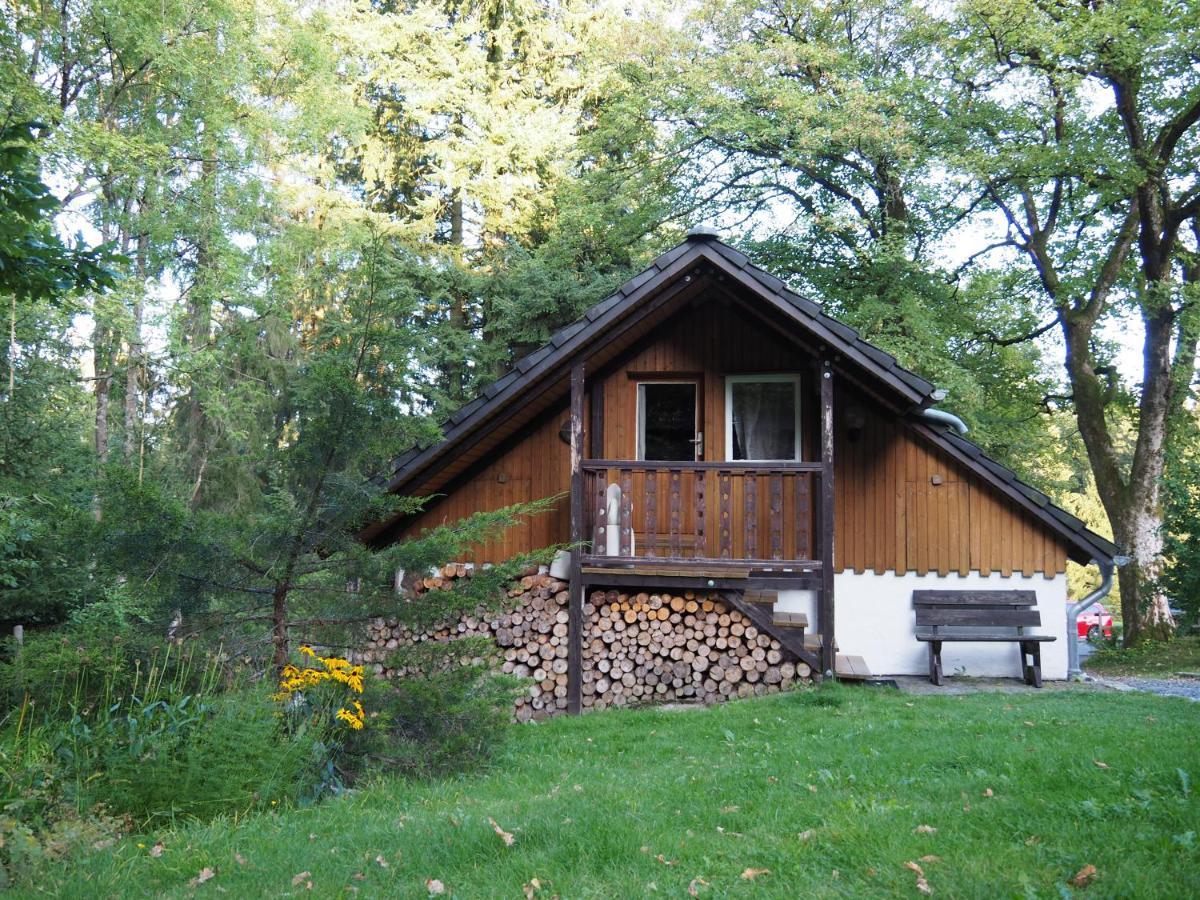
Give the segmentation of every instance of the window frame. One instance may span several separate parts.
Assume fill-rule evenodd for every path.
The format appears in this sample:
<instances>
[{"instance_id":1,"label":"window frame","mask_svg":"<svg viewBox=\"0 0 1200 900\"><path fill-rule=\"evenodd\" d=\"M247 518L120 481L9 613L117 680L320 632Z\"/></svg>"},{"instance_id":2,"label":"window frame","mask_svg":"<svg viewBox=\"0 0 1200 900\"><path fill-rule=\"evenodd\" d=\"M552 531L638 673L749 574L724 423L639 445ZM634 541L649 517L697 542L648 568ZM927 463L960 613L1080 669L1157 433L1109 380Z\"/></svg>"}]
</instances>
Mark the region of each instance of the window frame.
<instances>
[{"instance_id":1,"label":"window frame","mask_svg":"<svg viewBox=\"0 0 1200 900\"><path fill-rule=\"evenodd\" d=\"M791 463L803 461L803 444L801 428L801 390L802 374L794 373L758 373L731 375L725 375L725 407L724 411L725 425L725 460L729 462L776 463ZM794 387L794 448L793 457L788 459L734 459L732 455L734 447L733 422L733 386L746 383L791 383Z\"/></svg>"}]
</instances>

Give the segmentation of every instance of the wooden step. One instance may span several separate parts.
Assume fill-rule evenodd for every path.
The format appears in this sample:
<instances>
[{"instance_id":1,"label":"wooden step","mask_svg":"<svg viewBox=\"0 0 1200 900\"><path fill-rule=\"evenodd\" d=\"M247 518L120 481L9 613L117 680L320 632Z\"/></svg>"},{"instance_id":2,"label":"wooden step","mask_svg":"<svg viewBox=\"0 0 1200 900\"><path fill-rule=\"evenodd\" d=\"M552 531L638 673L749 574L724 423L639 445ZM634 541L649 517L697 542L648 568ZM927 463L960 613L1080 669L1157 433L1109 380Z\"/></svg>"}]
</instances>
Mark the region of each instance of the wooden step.
<instances>
[{"instance_id":1,"label":"wooden step","mask_svg":"<svg viewBox=\"0 0 1200 900\"><path fill-rule=\"evenodd\" d=\"M778 600L778 592L773 590L749 590L744 593L744 598L746 602L758 605L767 605L774 606Z\"/></svg>"},{"instance_id":2,"label":"wooden step","mask_svg":"<svg viewBox=\"0 0 1200 900\"><path fill-rule=\"evenodd\" d=\"M872 674L867 666L863 657L855 655L836 654L835 671L838 678L846 680L867 680L872 678Z\"/></svg>"},{"instance_id":3,"label":"wooden step","mask_svg":"<svg viewBox=\"0 0 1200 900\"><path fill-rule=\"evenodd\" d=\"M772 623L778 627L797 629L807 629L809 624L807 617L804 613L792 612L784 612L774 611L773 616Z\"/></svg>"},{"instance_id":4,"label":"wooden step","mask_svg":"<svg viewBox=\"0 0 1200 900\"><path fill-rule=\"evenodd\" d=\"M818 653L808 646L803 628L778 625L773 621L773 600L769 603L761 598L765 595L778 595L771 591L748 591L744 592L730 591L723 594L730 604L749 617L760 630L778 640L782 646L805 662L815 671L818 667ZM757 596L759 602L748 602L748 596Z\"/></svg>"}]
</instances>

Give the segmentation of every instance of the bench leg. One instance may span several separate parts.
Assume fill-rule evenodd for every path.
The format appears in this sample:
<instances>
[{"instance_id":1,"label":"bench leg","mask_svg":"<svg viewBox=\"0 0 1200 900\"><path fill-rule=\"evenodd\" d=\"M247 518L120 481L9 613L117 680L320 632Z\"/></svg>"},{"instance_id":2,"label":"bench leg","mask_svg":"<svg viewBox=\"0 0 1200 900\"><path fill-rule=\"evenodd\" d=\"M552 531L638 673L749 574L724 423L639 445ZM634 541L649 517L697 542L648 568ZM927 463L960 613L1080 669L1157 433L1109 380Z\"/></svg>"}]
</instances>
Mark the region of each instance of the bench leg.
<instances>
[{"instance_id":1,"label":"bench leg","mask_svg":"<svg viewBox=\"0 0 1200 900\"><path fill-rule=\"evenodd\" d=\"M943 685L943 678L941 654L942 646L942 641L928 641L929 669L930 681L935 685L939 686Z\"/></svg>"},{"instance_id":2,"label":"bench leg","mask_svg":"<svg viewBox=\"0 0 1200 900\"><path fill-rule=\"evenodd\" d=\"M1020 646L1021 650L1022 671L1025 683L1036 688L1040 688L1044 685L1042 679L1040 642L1021 642Z\"/></svg>"}]
</instances>

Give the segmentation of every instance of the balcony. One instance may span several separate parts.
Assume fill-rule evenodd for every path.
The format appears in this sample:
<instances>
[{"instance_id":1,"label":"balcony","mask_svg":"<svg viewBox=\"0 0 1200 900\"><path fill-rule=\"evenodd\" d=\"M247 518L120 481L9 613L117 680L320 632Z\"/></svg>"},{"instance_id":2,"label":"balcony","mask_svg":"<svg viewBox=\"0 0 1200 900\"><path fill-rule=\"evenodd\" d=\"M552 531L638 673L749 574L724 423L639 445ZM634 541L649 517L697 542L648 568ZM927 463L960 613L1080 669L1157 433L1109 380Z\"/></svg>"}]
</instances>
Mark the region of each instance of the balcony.
<instances>
[{"instance_id":1,"label":"balcony","mask_svg":"<svg viewBox=\"0 0 1200 900\"><path fill-rule=\"evenodd\" d=\"M654 565L699 571L732 572L744 577L752 573L802 576L819 572L822 564L820 490L822 464L803 462L658 462L601 459L581 461L585 531L592 550L581 558L584 566L617 569Z\"/></svg>"}]
</instances>

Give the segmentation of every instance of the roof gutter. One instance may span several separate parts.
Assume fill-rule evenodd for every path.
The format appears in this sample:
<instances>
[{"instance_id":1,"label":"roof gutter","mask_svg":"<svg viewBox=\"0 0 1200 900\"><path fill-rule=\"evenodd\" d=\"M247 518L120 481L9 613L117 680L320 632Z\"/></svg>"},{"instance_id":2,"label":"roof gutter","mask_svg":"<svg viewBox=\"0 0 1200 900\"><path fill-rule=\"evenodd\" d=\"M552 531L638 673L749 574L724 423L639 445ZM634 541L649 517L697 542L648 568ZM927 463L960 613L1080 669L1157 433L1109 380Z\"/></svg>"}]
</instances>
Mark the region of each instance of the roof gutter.
<instances>
[{"instance_id":1,"label":"roof gutter","mask_svg":"<svg viewBox=\"0 0 1200 900\"><path fill-rule=\"evenodd\" d=\"M1108 595L1111 589L1116 561L1106 559L1099 559L1094 561L1101 571L1101 582L1098 587L1076 603L1067 606L1066 617L1067 621L1068 679L1080 678L1083 674L1079 662L1077 622L1079 615L1091 606Z\"/></svg>"},{"instance_id":2,"label":"roof gutter","mask_svg":"<svg viewBox=\"0 0 1200 900\"><path fill-rule=\"evenodd\" d=\"M961 435L966 435L969 431L968 427L962 419L952 413L932 408L925 408L917 411L917 416L931 422L948 426L953 428Z\"/></svg>"}]
</instances>

